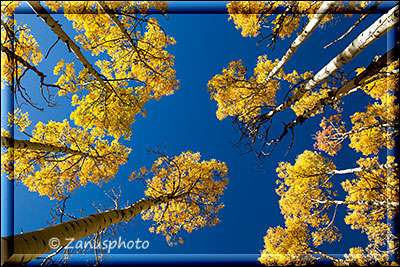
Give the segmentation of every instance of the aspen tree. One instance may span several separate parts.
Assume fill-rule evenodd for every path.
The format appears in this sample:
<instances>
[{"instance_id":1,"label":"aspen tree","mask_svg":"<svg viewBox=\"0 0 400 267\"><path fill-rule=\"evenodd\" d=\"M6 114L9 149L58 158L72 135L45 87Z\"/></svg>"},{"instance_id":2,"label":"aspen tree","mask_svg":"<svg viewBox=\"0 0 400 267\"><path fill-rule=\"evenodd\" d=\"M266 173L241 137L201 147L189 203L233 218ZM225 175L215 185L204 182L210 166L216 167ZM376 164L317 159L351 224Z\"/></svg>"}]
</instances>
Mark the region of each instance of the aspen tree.
<instances>
[{"instance_id":1,"label":"aspen tree","mask_svg":"<svg viewBox=\"0 0 400 267\"><path fill-rule=\"evenodd\" d=\"M323 112L323 108L327 105L331 105L336 109L341 109L342 98L356 91L369 79L378 79L385 80L383 69L391 64L396 58L395 53L397 46L383 56L376 62L372 62L365 72L348 81L344 78L339 69L352 60L367 47L398 25L398 6L396 5L379 18L360 34L341 52L315 74L311 70L299 75L295 69L291 72L282 69L297 48L309 35L314 27L333 19L333 14L322 16L329 12L342 13L347 7L362 13L365 9L368 13L380 3L366 9L367 3L353 3L336 2L327 9L330 4L326 2L315 2L313 7L306 11L302 4L287 2L232 2L228 4L228 9L238 28L243 28L242 36L256 36L262 25L269 23L268 18L282 6L281 13L276 18L284 16L286 20L292 15L285 8L294 8L307 14L310 19L308 24L291 45L289 49L281 59L273 60L266 55L259 57L252 77L246 78L246 67L241 65L241 61L234 61L220 74L215 75L208 83L211 99L217 100L218 108L216 114L218 119L222 120L228 116L233 117L233 122L242 136L240 140L243 146L250 151L254 151L261 158L270 155L275 149L278 144L288 133L292 133L292 141L288 148L289 151L294 141L294 127L302 123L310 117ZM293 110L297 116L288 123L284 121L282 133L276 137L270 135L275 126L272 119L278 117L278 113L283 112L290 115L289 108ZM276 96L286 82L289 82L288 90L281 104ZM398 71L395 67L386 75L387 81L397 76ZM289 27L291 32L295 31L298 26L291 27L282 22L281 27ZM282 30L276 25L272 27L272 31ZM322 10L313 15L319 7Z\"/></svg>"},{"instance_id":2,"label":"aspen tree","mask_svg":"<svg viewBox=\"0 0 400 267\"><path fill-rule=\"evenodd\" d=\"M380 164L378 157L362 158L358 161L359 167L350 169L338 170L332 161L315 152L306 150L298 156L294 165L282 161L277 169L278 177L283 180L278 180L279 187L276 192L282 197L279 202L282 213L285 219L285 228L279 227L269 228L264 239L265 246L259 259L263 264L270 265L304 264L313 263L322 258L330 260L336 265L350 265L361 261L354 252L360 252L360 248L350 248L350 254L346 254L344 258L336 258L318 249L324 242L337 242L341 240L341 235L334 222L338 220L337 211L342 207L347 207L349 211L343 220L354 229L358 229L367 234L369 243L366 248L366 253L371 253L369 263L390 264L389 256L393 254L398 244L393 233L393 226L390 222L397 213L399 205L398 193L399 188L397 172L398 164L394 162L394 157L387 157L387 163ZM351 177L349 175L356 175L354 179L342 180L341 185L348 194L344 199L338 199L336 191L332 190L333 184L340 176ZM364 264L368 262L363 255Z\"/></svg>"},{"instance_id":3,"label":"aspen tree","mask_svg":"<svg viewBox=\"0 0 400 267\"><path fill-rule=\"evenodd\" d=\"M156 160L150 170L143 167L138 174L132 173L131 179L143 178L147 186L145 193L146 197L123 209L115 209L95 214L79 219L65 222L35 231L1 238L2 253L1 264L20 264L28 262L55 249L52 245L53 240L57 241L59 246L63 246L93 234L111 225L129 220L141 213L144 220L153 220L157 227L151 227L150 232L160 233L164 235L168 244L176 244L175 238L180 230L191 232L201 227L212 226L219 222L218 211L224 206L220 202L220 198L228 182L226 164L213 159L209 161L200 161L200 154L188 151L174 157L168 157L162 154L160 158ZM184 242L180 237L178 242Z\"/></svg>"},{"instance_id":4,"label":"aspen tree","mask_svg":"<svg viewBox=\"0 0 400 267\"><path fill-rule=\"evenodd\" d=\"M29 5L54 33L75 55L84 68L78 73L74 62L68 63L62 58L52 71L59 76L57 82L53 84L46 83L46 76L38 65L43 57L38 44L27 25L19 25L12 16L20 2L3 1L2 6L2 88L6 89L13 84L11 91L20 90L26 102L33 104L28 91L23 87L21 82L26 72L31 71L40 78L40 88L46 102L45 89L51 87L57 90L60 97L72 95L71 104L77 108L70 116L71 121L65 119L61 122L51 121L47 123L38 122L29 133L31 122L28 118L28 113L18 108L9 117L9 125L13 126L28 138L15 138L2 129L2 147L7 148L2 155L2 170L10 178L22 182L31 190L58 199L89 182L100 184L111 180L118 171L118 167L126 162L130 149L120 144L119 137L130 138L131 126L137 113L145 115L144 104L150 100L171 94L178 88L173 67L174 57L166 51L166 47L175 42L173 38L166 35L156 20L147 16L146 12L151 8L165 11L168 4L159 2L150 3L82 2L45 2L50 9L57 11L62 7L67 19L72 21L78 36L69 36L42 5L39 1L29 1ZM105 52L111 60L98 60L93 63L89 57L83 54L82 49L91 50L95 56ZM105 14L100 8L99 3L110 12ZM111 44L110 39L119 40Z\"/></svg>"},{"instance_id":5,"label":"aspen tree","mask_svg":"<svg viewBox=\"0 0 400 267\"><path fill-rule=\"evenodd\" d=\"M67 192L71 193L81 186L85 186L89 182L99 184L110 181L118 171L119 165L125 164L131 150L122 145L116 139L110 142L97 132L93 130L89 132L69 125L68 120L61 122L50 121L46 124L39 122L35 125L31 134L27 134L31 139L25 140L12 138L9 132L2 129L1 138L1 144L6 150L1 157L1 171L5 173L9 179L14 179L24 184L32 191L36 191L41 195L45 195L52 199L61 199ZM28 118L28 114L18 110L10 117L10 125L15 125L21 133L26 133L25 128L29 126L31 122Z\"/></svg>"},{"instance_id":6,"label":"aspen tree","mask_svg":"<svg viewBox=\"0 0 400 267\"><path fill-rule=\"evenodd\" d=\"M68 69L68 65L61 61L55 71L62 73L58 84L63 85L72 84L71 89L73 93L77 92L77 87L89 90L88 94L82 97L75 94L72 103L77 109L70 115L76 124L87 129L97 127L107 134L116 138L122 136L127 140L131 134L131 125L134 121L137 114L147 115L143 106L151 99L159 100L162 96L173 94L179 81L175 78L174 57L166 51L167 46L175 44L175 40L166 34L154 17L148 18L145 13L152 7L161 10L165 10L167 3L124 2L124 3L113 2L109 4L101 2L67 2L62 5L66 18L74 22L73 26L79 34L76 39L83 49L91 51L93 55L105 54L109 60L99 60L95 62L104 81L111 90L105 90L97 86L99 82L97 78L93 81L84 75L79 74L79 79L69 73L74 71L74 66ZM58 10L61 6L57 3L48 2L47 5L53 10ZM50 14L43 14L46 19ZM82 61L86 67L86 62Z\"/></svg>"},{"instance_id":7,"label":"aspen tree","mask_svg":"<svg viewBox=\"0 0 400 267\"><path fill-rule=\"evenodd\" d=\"M260 116L259 121L268 121L273 116L289 107L293 104L301 99L303 95L312 90L317 85L326 79L341 67L350 61L360 53L364 49L379 38L381 37L394 27L398 22L398 6L395 6L387 13L382 16L356 38L352 42L350 45L334 58L316 74L304 85L300 86L291 97L283 103L279 105L269 112Z\"/></svg>"},{"instance_id":8,"label":"aspen tree","mask_svg":"<svg viewBox=\"0 0 400 267\"><path fill-rule=\"evenodd\" d=\"M371 62L369 66L366 68L354 78L347 82L339 88L333 91L328 92L324 97L316 97L312 93L309 98L305 98L291 108L296 111L297 117L289 123L284 125L283 130L280 136L272 141L276 145L288 134L289 130L293 130L295 126L300 125L305 122L309 118L314 116L317 114L322 113L324 108L329 105L335 107L338 105L342 98L356 92L362 88L371 88L378 85L378 81L381 86L387 86L383 84L394 82L398 75L396 52L398 45L397 45L384 55ZM320 138L327 138L320 135Z\"/></svg>"}]
</instances>

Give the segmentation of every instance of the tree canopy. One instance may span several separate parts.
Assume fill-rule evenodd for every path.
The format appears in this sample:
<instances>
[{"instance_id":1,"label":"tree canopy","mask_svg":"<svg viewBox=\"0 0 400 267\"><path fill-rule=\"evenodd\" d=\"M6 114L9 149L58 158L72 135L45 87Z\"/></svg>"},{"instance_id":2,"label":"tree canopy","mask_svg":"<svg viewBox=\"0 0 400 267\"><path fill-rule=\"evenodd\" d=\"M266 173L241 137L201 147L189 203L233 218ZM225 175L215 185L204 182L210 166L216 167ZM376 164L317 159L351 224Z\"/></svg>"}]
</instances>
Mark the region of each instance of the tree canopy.
<instances>
[{"instance_id":1,"label":"tree canopy","mask_svg":"<svg viewBox=\"0 0 400 267\"><path fill-rule=\"evenodd\" d=\"M336 265L365 264L390 264L398 248L398 240L393 231L399 203L398 165L393 156L388 156L381 152L393 151L398 130L396 123L399 113L396 95L398 88L398 44L384 55L377 55L369 66L357 68L352 74L346 74L341 68L374 42L398 24L398 6L394 7L379 18L359 35L341 52L316 73L312 70L300 74L295 70L287 70L285 66L296 51L316 28L334 19L334 13L343 13L345 9L363 13L359 20L348 30L347 35L378 6L380 1L368 6L367 2L336 2L232 1L227 6L230 17L245 38L261 36L260 43L270 39L270 45L275 47L278 37L283 40L297 31L297 36L281 59L272 59L266 55L259 56L254 71L254 76L247 77L247 71L240 60L231 62L220 74L215 75L208 83L211 99L217 100L218 108L216 115L221 121L230 115L241 136L240 143L249 151L254 151L262 161L272 153L290 131L292 138L288 151L296 144L294 127L319 114L333 114L322 118L319 131L314 134L316 152L307 150L298 156L294 165L281 161L277 170L279 188L277 192L281 199L279 203L285 226L270 227L264 239L265 245L258 261L267 265L281 265L314 263L321 259L331 260ZM340 259L318 249L324 242L333 243L341 240L340 230L334 225L338 208L347 206L348 213L344 218L345 223L367 235L368 243L365 248L354 247ZM360 167L337 171L333 162L346 141L353 151L362 155L356 164ZM357 111L344 119L344 114L349 105L344 98L357 91L361 91L371 99L364 111ZM283 112L290 113L289 108L295 114L293 121L283 122L281 133L276 138L276 125L272 120ZM338 189L339 183L345 193L344 198L339 198ZM279 100L279 90L286 90L283 100ZM328 105L333 106L333 113L325 110ZM308 20L302 29L299 22ZM326 153L331 157L324 157L321 152Z\"/></svg>"},{"instance_id":2,"label":"tree canopy","mask_svg":"<svg viewBox=\"0 0 400 267\"><path fill-rule=\"evenodd\" d=\"M381 1L230 1L224 7L226 23L244 40L253 40L255 45L262 48L255 53L237 49L221 62L210 62L200 66L202 52L190 47L181 54L173 35L183 29L195 33L201 30L184 25L168 28L171 3L160 1L2 1L1 32L1 95L10 95L12 99L6 114L2 113L1 146L1 178L20 185L42 199L59 202L50 214L60 223L18 235L15 231L2 237L2 263L22 264L43 258L42 265L51 264L51 258L64 251L68 260L70 240L93 240L98 244L112 232L115 238L117 226L130 222L140 214L150 233L161 234L170 247L185 246L184 237L195 231L220 225L223 207L232 205L228 218L237 218L234 231L243 232L256 220L265 224L266 231L258 259L264 265L303 265L327 262L336 265L398 265L399 238L396 231L399 203L398 161L395 155L398 135L399 43L390 44L388 33L398 34L399 5L383 6ZM239 152L246 155L222 153L211 139L206 141L212 149L205 153L181 140L176 140L189 148L170 156L158 147L150 151L158 157L150 167L146 159L140 157L131 142L151 132L153 128L136 128L137 122L147 120L146 113L154 114L151 104L173 95L187 106L194 102L177 94L190 88L185 82L190 76L206 76L202 85L208 102L217 104L214 121L231 120L235 130L222 141L238 137ZM114 208L93 204L97 212L76 216L66 212L67 200L77 192L90 192L91 185L124 184L122 180L144 183L143 197L126 189L132 204L121 205L114 191ZM243 219L254 206L259 210L270 204L260 200L259 193L277 198L281 218L256 214L243 225ZM42 44L45 37L35 32L36 23L26 24L15 13L22 6L27 7L55 41L49 47ZM255 188L260 184L248 169L248 154L252 155L251 164L264 168L264 179L276 182L276 188ZM190 121L205 131L192 137L208 139L204 133L216 131L203 121L209 107L197 108L198 115L190 114ZM158 109L164 113L163 122L152 120L179 133L191 128L182 121L172 124L174 113ZM329 247L344 240L349 231L356 232L366 241L356 240L343 251L333 254ZM190 61L190 75L180 77L177 53ZM221 202L228 185L228 178L236 188L227 194L230 201ZM319 57L320 65L309 64L306 57ZM64 108L62 119L54 113L61 102ZM334 38L327 29L346 29ZM242 157L236 166L223 158ZM305 50L305 46L319 49L323 55ZM195 42L206 42L206 35L198 35ZM60 242L55 248L50 241L55 238ZM376 48L386 38L387 46ZM97 247L95 254L97 265L99 260Z\"/></svg>"}]
</instances>

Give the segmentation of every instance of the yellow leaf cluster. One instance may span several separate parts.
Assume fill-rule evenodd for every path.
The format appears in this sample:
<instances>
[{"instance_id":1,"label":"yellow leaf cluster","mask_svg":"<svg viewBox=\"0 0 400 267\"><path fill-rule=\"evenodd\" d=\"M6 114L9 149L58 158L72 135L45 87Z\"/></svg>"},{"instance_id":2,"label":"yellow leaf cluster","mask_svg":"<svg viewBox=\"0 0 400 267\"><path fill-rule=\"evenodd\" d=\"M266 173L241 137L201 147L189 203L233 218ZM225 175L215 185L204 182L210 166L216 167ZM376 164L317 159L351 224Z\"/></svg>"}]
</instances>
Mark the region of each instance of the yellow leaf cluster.
<instances>
[{"instance_id":1,"label":"yellow leaf cluster","mask_svg":"<svg viewBox=\"0 0 400 267\"><path fill-rule=\"evenodd\" d=\"M264 238L264 250L261 251L261 255L258 259L261 263L270 266L304 265L314 261L315 257L308 253L308 238L309 232L305 224L300 221L298 221L291 226L284 228L280 227L280 226L268 229L267 234Z\"/></svg>"},{"instance_id":2,"label":"yellow leaf cluster","mask_svg":"<svg viewBox=\"0 0 400 267\"><path fill-rule=\"evenodd\" d=\"M316 132L315 138L316 142L314 144L314 148L327 153L331 156L336 155L340 150L342 146L341 143L346 139L345 135L346 131L344 122L340 120L341 118L341 114L337 114L327 118L323 117L322 122L321 120L320 126L323 130Z\"/></svg>"},{"instance_id":3,"label":"yellow leaf cluster","mask_svg":"<svg viewBox=\"0 0 400 267\"><path fill-rule=\"evenodd\" d=\"M279 185L277 192L281 197L279 202L281 211L285 219L285 228L279 227L269 228L264 239L264 249L261 253L260 262L266 265L303 265L315 262L318 258L313 257L316 248L326 242L340 241L341 235L333 224L336 213L330 220L329 206L347 205L349 211L345 218L345 222L350 225L352 229L358 229L367 234L369 242L365 250L359 247L350 249L350 254L345 255L346 263L366 265L374 264L387 265L391 264L389 257L398 246L390 221L394 219L397 213L397 207L399 200L399 186L397 168L392 168L395 158L389 155L385 165L380 164L377 157L361 159L357 162L361 169L352 169L347 173L355 173L357 178L340 183L347 194L345 201L333 200L337 193L331 191L332 185L330 181L336 169L335 165L328 159L315 152L306 150L296 158L295 164L281 162L277 170L278 177L282 179L277 181ZM345 264L336 260L335 264Z\"/></svg>"},{"instance_id":4,"label":"yellow leaf cluster","mask_svg":"<svg viewBox=\"0 0 400 267\"><path fill-rule=\"evenodd\" d=\"M20 5L21 1L1 1L2 16L2 20L5 24L1 26L1 34L2 46L3 46L30 64L35 66L40 63L43 58L43 56L36 39L32 36L31 31L25 24L23 25L17 24L16 20L13 17L13 13L16 7ZM18 68L15 70L15 63L3 50L1 53L1 88L3 88L11 83L13 77L19 77L27 70L22 64L18 64Z\"/></svg>"},{"instance_id":5,"label":"yellow leaf cluster","mask_svg":"<svg viewBox=\"0 0 400 267\"><path fill-rule=\"evenodd\" d=\"M353 229L360 229L367 234L367 236L373 246L386 246L388 241L392 239L391 226L387 219L393 220L397 211L395 207L391 206L386 207L380 203L399 203L399 184L397 170L393 168L382 167L376 156L371 158L362 158L357 162L363 171L357 172L357 178L352 180L347 180L342 183L342 187L348 194L345 200L352 201L370 201L371 205L348 205L349 211L345 218L345 223L350 224ZM385 164L390 165L394 163L394 156L388 156Z\"/></svg>"},{"instance_id":6,"label":"yellow leaf cluster","mask_svg":"<svg viewBox=\"0 0 400 267\"><path fill-rule=\"evenodd\" d=\"M21 182L28 187L30 191L36 191L41 195L45 195L52 199L60 199L64 196L66 192L72 192L81 186L85 186L89 182L97 184L111 180L117 172L119 165L126 163L130 150L122 145L116 140L110 143L100 135L94 131L90 133L78 128L72 128L66 119L62 122L57 122L51 121L46 124L40 122L36 124L32 133L32 137L30 141L47 145L51 145L61 148L66 147L76 151L75 153L70 151L62 152L53 152L42 150L16 149L10 148L4 153L2 153L2 172L6 173L9 179L15 179Z\"/></svg>"},{"instance_id":7,"label":"yellow leaf cluster","mask_svg":"<svg viewBox=\"0 0 400 267\"><path fill-rule=\"evenodd\" d=\"M356 112L350 117L353 127L347 133L343 121L340 121L340 114L332 116L329 119L323 118L320 125L323 130L316 132L316 143L313 145L320 150L326 152L333 157L341 148L341 144L346 138L350 139L350 147L366 156L373 154L377 154L383 148L393 149L395 144L394 139L394 135L398 132L395 128L395 122L399 114L399 110L394 92L398 90L398 73L392 71L398 68L398 61L396 61L389 66L381 70L381 72L371 77L361 86L362 90L370 96L374 101L367 106L365 112ZM355 71L360 74L366 68L360 68ZM308 106L304 104L304 108L305 110ZM295 114L300 115L301 111ZM299 104L296 103L292 108Z\"/></svg>"},{"instance_id":8,"label":"yellow leaf cluster","mask_svg":"<svg viewBox=\"0 0 400 267\"><path fill-rule=\"evenodd\" d=\"M347 262L352 265L357 266L398 266L397 262L391 261L389 260L389 256L387 252L383 251L380 251L372 248L368 248L364 249L360 247L353 247L355 248L350 248L349 253L344 255Z\"/></svg>"},{"instance_id":9,"label":"yellow leaf cluster","mask_svg":"<svg viewBox=\"0 0 400 267\"><path fill-rule=\"evenodd\" d=\"M314 247L318 247L325 242L332 242L342 239L337 227L331 224L329 217L329 205L323 205L325 201L336 195L336 192L331 192L332 183L329 180L331 171L336 169L335 165L329 160L315 152L306 150L296 158L296 162L293 166L289 163L281 162L277 170L278 177L282 179L277 181L279 185L277 192L281 197L279 202L281 211L285 219L285 228L277 227L268 229L267 234L264 238L264 249L261 253L260 262L266 265L302 265L312 263L317 259L310 250L310 244L312 241Z\"/></svg>"},{"instance_id":10,"label":"yellow leaf cluster","mask_svg":"<svg viewBox=\"0 0 400 267\"><path fill-rule=\"evenodd\" d=\"M393 134L394 124L399 113L399 107L395 103L396 97L386 92L377 102L368 105L366 112L356 112L350 117L353 124L352 132L354 133L350 135L350 142L349 146L357 151L361 152L364 155L377 154L379 150L385 147L389 149L393 149L395 144Z\"/></svg>"},{"instance_id":11,"label":"yellow leaf cluster","mask_svg":"<svg viewBox=\"0 0 400 267\"><path fill-rule=\"evenodd\" d=\"M328 93L332 90L330 89L320 89L322 90L315 91L313 92L309 91L304 94L301 99L291 106L292 110L296 113L297 116L303 115L307 110L317 105L318 104L320 99L328 97ZM311 114L310 118L318 114L322 113L322 107L320 110L312 114Z\"/></svg>"},{"instance_id":12,"label":"yellow leaf cluster","mask_svg":"<svg viewBox=\"0 0 400 267\"><path fill-rule=\"evenodd\" d=\"M88 77L87 69L82 69L77 78L75 71L75 63L65 63L63 58L61 59L54 68L53 71L54 75L61 75L56 83L59 87L58 95L65 95L69 92L75 93L84 88L83 84L88 83L87 79ZM88 86L85 87L88 88Z\"/></svg>"},{"instance_id":13,"label":"yellow leaf cluster","mask_svg":"<svg viewBox=\"0 0 400 267\"><path fill-rule=\"evenodd\" d=\"M123 136L127 139L131 136L130 126L135 120L135 115L140 114L145 115L144 104L153 99L158 100L163 96L173 94L178 87L174 67L174 56L168 53L166 49L169 45L175 44L175 40L165 33L155 18L145 18L139 14L144 13L151 8L165 10L168 4L156 2L131 2L122 4L115 2L106 2L109 8L113 10L122 9L124 14L135 14L129 16L114 14L120 22L124 29L121 29L108 14L103 11L96 2L86 1L71 1L59 3L48 3L55 11L62 5L66 17L73 22L73 27L80 33L75 38L85 50L90 50L94 56L104 55L103 60L98 60L95 64L106 82L108 88L104 88L84 69L77 78L72 67L62 63L55 68L55 73L63 72L58 82L66 91L75 92L82 89L86 89L90 92L79 99L75 96L72 103L78 107L71 116L76 124L87 129L97 127L105 133L116 138ZM124 30L129 36L124 34Z\"/></svg>"},{"instance_id":14,"label":"yellow leaf cluster","mask_svg":"<svg viewBox=\"0 0 400 267\"><path fill-rule=\"evenodd\" d=\"M126 139L130 138L131 130L131 125L134 121L134 116L142 111L137 104L137 97L132 92L132 87L125 87L120 89L119 92L124 95L123 100L118 94L112 93L107 96L103 90L99 88L93 88L91 92L80 99L77 95L74 95L72 105L76 106L76 109L71 113L70 118L78 125L86 129L95 129L103 134L107 134L115 138L122 136Z\"/></svg>"},{"instance_id":15,"label":"yellow leaf cluster","mask_svg":"<svg viewBox=\"0 0 400 267\"><path fill-rule=\"evenodd\" d=\"M21 109L19 108L16 109L12 115L9 111L8 116L8 126L11 126L16 125L19 129L20 132L24 132L27 127L29 127L32 122L33 121L29 120L29 116L28 112L22 113Z\"/></svg>"},{"instance_id":16,"label":"yellow leaf cluster","mask_svg":"<svg viewBox=\"0 0 400 267\"><path fill-rule=\"evenodd\" d=\"M280 185L276 191L281 197L279 202L282 213L288 223L296 218L301 218L306 223L315 228L328 225L329 221L327 212L323 205L319 205L318 201L324 202L329 196L333 196L337 193L329 191L332 185L329 181L329 175L330 171L335 170L335 166L331 161L312 151L306 150L297 157L295 165L288 163L280 162L277 172L278 177L282 179L282 181L279 180ZM326 241L332 242L332 240L326 239Z\"/></svg>"},{"instance_id":17,"label":"yellow leaf cluster","mask_svg":"<svg viewBox=\"0 0 400 267\"><path fill-rule=\"evenodd\" d=\"M361 86L364 92L371 96L373 98L377 100L381 99L383 102L388 93L389 92L393 92L398 90L398 80L399 76L398 72L394 74L387 77L384 73L389 73L399 68L399 60L396 60L387 67L383 68L379 73L371 77ZM359 69L362 70L364 69Z\"/></svg>"},{"instance_id":18,"label":"yellow leaf cluster","mask_svg":"<svg viewBox=\"0 0 400 267\"><path fill-rule=\"evenodd\" d=\"M253 37L257 36L260 32L260 27L261 29L259 18L261 14L265 7L265 2L261 1L232 1L227 4L228 13L230 14L229 19L234 21L236 29L242 29L242 36L246 37L249 36ZM276 7L280 4L278 3L272 4L271 9Z\"/></svg>"},{"instance_id":19,"label":"yellow leaf cluster","mask_svg":"<svg viewBox=\"0 0 400 267\"><path fill-rule=\"evenodd\" d=\"M298 27L302 16L301 12L308 12L312 13L316 9L317 5L311 1L302 1L296 4L295 10L288 14L279 14L275 16L269 22L269 19L278 8L284 8L284 9L290 5L289 1L230 1L227 5L229 15L229 20L233 20L238 30L241 29L242 36L246 37L248 36L255 37L259 35L260 33L261 26L265 24L271 24L272 32L277 33L280 38L283 39L288 36L289 37Z\"/></svg>"},{"instance_id":20,"label":"yellow leaf cluster","mask_svg":"<svg viewBox=\"0 0 400 267\"><path fill-rule=\"evenodd\" d=\"M14 15L14 12L17 7L23 2L21 1L1 1L1 13L2 19L8 19Z\"/></svg>"},{"instance_id":21,"label":"yellow leaf cluster","mask_svg":"<svg viewBox=\"0 0 400 267\"><path fill-rule=\"evenodd\" d=\"M226 164L213 159L209 161L200 161L200 153L195 153L189 151L181 153L179 156L171 157L163 156L156 160L150 170L143 168L138 176L153 176L146 180L147 188L145 195L149 197L169 196L170 202L155 206L148 210L142 212L142 216L144 220L153 220L156 225L150 228L150 232L160 233L166 236L166 239L169 245L178 244L175 240L179 231L184 230L189 233L199 228L207 225L212 226L219 222L218 212L223 206L219 201L228 182L226 177L227 171ZM178 242L182 243L183 239L178 239Z\"/></svg>"},{"instance_id":22,"label":"yellow leaf cluster","mask_svg":"<svg viewBox=\"0 0 400 267\"><path fill-rule=\"evenodd\" d=\"M228 13L230 14L229 19L234 21L236 29L241 30L242 37L256 37L261 33L260 29L263 27L271 28L272 33L276 34L282 39L290 36L299 26L302 19L306 17L310 20L317 12L323 1L294 1L230 1L227 5ZM330 14L329 14L319 23L322 25L329 21L333 20L333 13L342 12L341 9L347 7L353 11L349 13L364 10L368 3L368 1L352 1L348 2L338 1L337 2ZM285 10L291 7L291 9L285 15L282 11L275 15L274 14L278 9ZM351 18L352 14L345 14Z\"/></svg>"},{"instance_id":23,"label":"yellow leaf cluster","mask_svg":"<svg viewBox=\"0 0 400 267\"><path fill-rule=\"evenodd\" d=\"M269 73L278 61L273 62L264 56L260 56L256 67L254 71L254 75L248 79L245 78L246 69L242 64L241 60L231 62L228 67L223 69L222 74L215 75L208 83L208 88L211 93L211 98L217 101L218 105L218 109L216 113L217 118L221 120L228 116L239 116L239 119L246 122L254 118L259 115L262 108L273 105L275 101L275 92L279 90L280 84L278 80L281 76L283 72L278 75L267 84L264 83L265 78L265 73Z\"/></svg>"}]
</instances>

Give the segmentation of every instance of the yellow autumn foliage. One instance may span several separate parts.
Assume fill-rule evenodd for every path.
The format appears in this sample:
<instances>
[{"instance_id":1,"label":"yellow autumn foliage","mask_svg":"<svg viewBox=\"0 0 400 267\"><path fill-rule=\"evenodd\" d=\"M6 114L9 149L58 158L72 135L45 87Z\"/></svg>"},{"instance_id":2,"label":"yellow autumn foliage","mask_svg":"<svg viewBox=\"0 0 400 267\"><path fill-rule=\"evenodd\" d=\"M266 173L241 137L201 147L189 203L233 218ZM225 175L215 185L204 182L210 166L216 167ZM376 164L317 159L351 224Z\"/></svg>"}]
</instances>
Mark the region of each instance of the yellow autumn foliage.
<instances>
[{"instance_id":1,"label":"yellow autumn foliage","mask_svg":"<svg viewBox=\"0 0 400 267\"><path fill-rule=\"evenodd\" d=\"M222 196L228 182L226 177L227 172L227 168L224 162L220 162L214 159L207 161L200 161L201 157L200 153L187 152L183 152L178 156L172 157L162 156L156 160L150 170L143 168L138 176L144 179L147 186L145 193L146 197L155 198L162 196L167 196L171 197L171 201L167 203L161 204L142 212L142 218L145 220L152 220L155 224L149 230L156 233L165 235L167 243L171 245L183 242L182 238L178 238L178 232L184 230L189 233L199 228L207 226L212 226L219 222L218 215L218 211L224 206L220 201L220 197Z\"/></svg>"}]
</instances>

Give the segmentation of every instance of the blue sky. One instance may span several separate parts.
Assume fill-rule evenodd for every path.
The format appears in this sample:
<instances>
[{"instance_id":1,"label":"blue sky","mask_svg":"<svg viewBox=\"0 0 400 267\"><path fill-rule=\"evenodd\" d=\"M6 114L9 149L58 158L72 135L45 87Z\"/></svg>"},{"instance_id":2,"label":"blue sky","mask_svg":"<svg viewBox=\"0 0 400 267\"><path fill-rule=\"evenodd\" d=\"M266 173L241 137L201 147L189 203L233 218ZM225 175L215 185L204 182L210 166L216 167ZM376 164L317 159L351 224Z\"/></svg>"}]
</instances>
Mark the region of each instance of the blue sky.
<instances>
[{"instance_id":1,"label":"blue sky","mask_svg":"<svg viewBox=\"0 0 400 267\"><path fill-rule=\"evenodd\" d=\"M146 104L147 114L145 118L138 116L132 127L132 139L123 143L133 149L128 162L121 167L115 179L100 188L91 184L76 191L68 203L68 211L72 212L81 208L85 209L84 216L93 213L92 201L112 205L104 195L102 191L121 186L122 190L122 204L128 200L132 203L143 197L145 188L139 181L129 182L128 178L131 172L143 166L150 167L157 156L147 153L147 147L154 148L158 145L165 146L168 155L177 155L186 150L199 151L205 160L214 158L227 163L229 183L222 200L226 206L220 211L221 222L213 227L204 228L190 234L181 233L186 243L169 248L163 236L149 233L147 229L151 226L151 222L142 220L138 216L134 221L134 226L126 227L127 233L119 232L124 240L149 240L150 246L145 250L113 250L114 254L227 254L221 258L228 259L235 256L228 254L249 254L246 259L256 259L263 248L263 238L268 228L285 224L280 214L275 182L277 177L275 170L279 161L287 161L293 163L296 156L306 149L313 150L312 134L319 130L318 125L322 116L310 119L296 130L295 146L285 155L290 140L289 136L281 143L273 154L267 158L261 169L255 154L242 155L232 145L238 141L239 135L234 131L230 117L220 122L215 116L216 102L210 99L206 84L213 76L220 73L231 61L241 59L251 76L258 56L267 54L270 59L281 58L296 36L278 41L274 50L264 42L257 46L258 38L243 38L226 14L171 14L165 19L159 15L155 15L168 34L178 42L168 50L176 57L175 65L180 86L175 94ZM381 15L375 14L370 16L346 38L326 49L322 48L343 34L357 19L358 15L348 18L340 15L336 24L327 24L323 29L317 28L310 37L296 52L284 68L287 72L296 69L299 73L313 69L315 73L341 51L361 32ZM30 191L23 185L15 184L14 199L14 233L33 231L48 226L49 209L57 203ZM326 252L337 254L347 253L349 247L365 245L366 239L360 232L351 230L342 220L346 210L342 208L335 222L343 235L342 242L322 247ZM32 14L16 14L16 20L28 24L44 53L57 39L44 22ZM390 32L365 50L356 58L344 67L348 72L356 67L366 66L378 54L383 54L393 46L393 33ZM32 122L53 120L60 121L68 117L71 110L68 99L57 98L58 107L37 111L28 106L23 106L23 111L29 111ZM50 81L55 81L51 70L61 57L67 62L76 61L74 54L69 53L65 45L59 41L48 58L37 67L48 75ZM344 117L364 108L370 99L359 92L344 99ZM361 156L345 146L334 161L339 169L355 167L356 160ZM210 2L201 4L199 13L213 13L209 10L222 10L226 2ZM30 95L42 105L37 80L29 78L24 82L30 85ZM73 33L71 25L62 15L53 15L68 33ZM195 3L171 3L175 10L191 10ZM2 89L2 126L3 128L7 103L3 101L5 93ZM279 119L289 122L292 117L283 114ZM86 53L92 63L96 59ZM2 177L2 185L9 182ZM2 226L2 236L6 234Z\"/></svg>"}]
</instances>

